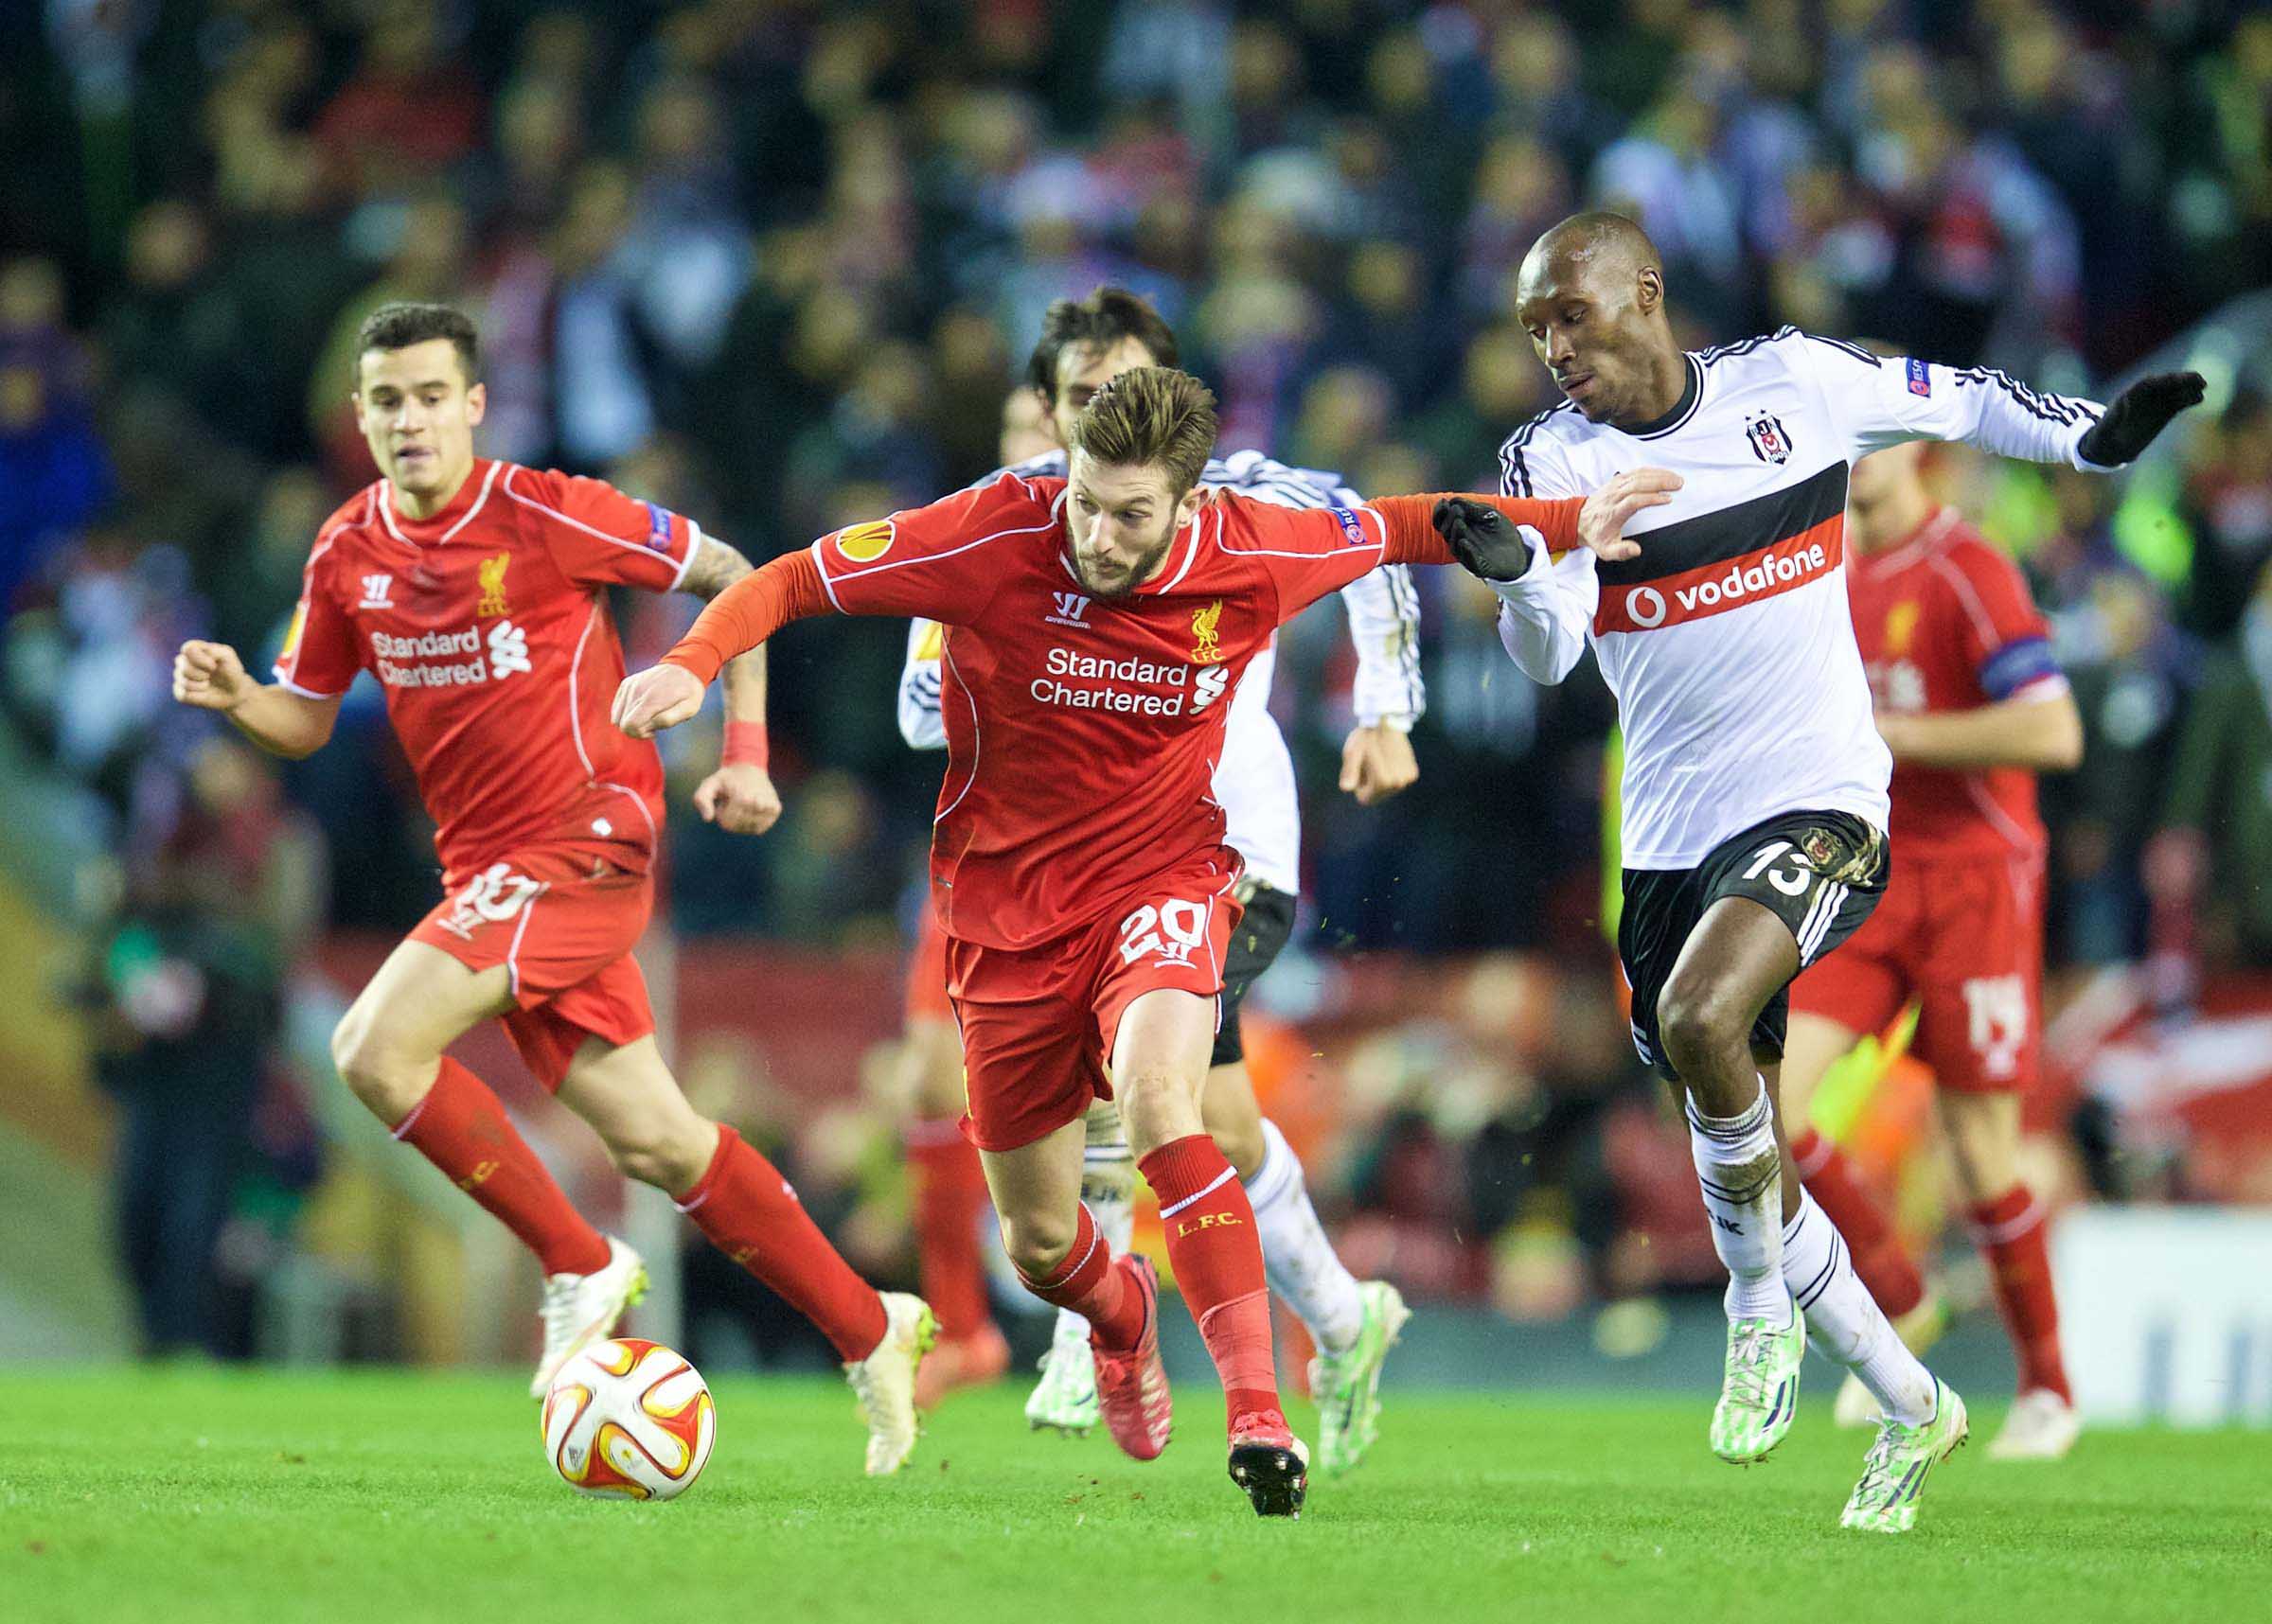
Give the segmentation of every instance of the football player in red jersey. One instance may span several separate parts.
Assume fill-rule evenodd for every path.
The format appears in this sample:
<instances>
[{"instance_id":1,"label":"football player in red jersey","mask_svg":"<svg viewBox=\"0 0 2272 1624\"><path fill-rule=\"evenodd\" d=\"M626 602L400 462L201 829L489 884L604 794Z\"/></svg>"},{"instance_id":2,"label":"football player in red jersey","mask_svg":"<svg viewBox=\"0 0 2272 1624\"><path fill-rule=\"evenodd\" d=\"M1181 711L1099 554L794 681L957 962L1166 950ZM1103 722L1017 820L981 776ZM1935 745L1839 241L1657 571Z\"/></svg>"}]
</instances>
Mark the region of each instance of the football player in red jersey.
<instances>
[{"instance_id":1,"label":"football player in red jersey","mask_svg":"<svg viewBox=\"0 0 2272 1624\"><path fill-rule=\"evenodd\" d=\"M1813 964L1795 981L1783 1082L1787 1121L1802 1125L1812 1092L1832 1062L1913 1002L1920 1012L1912 1050L1930 1068L1972 1228L1986 1257L2018 1360L2020 1395L1989 1453L1998 1458L2057 1458L2079 1431L2061 1355L2042 1210L2019 1174L2021 1100L2038 1073L2046 835L2036 808L2035 773L2072 768L2082 759L2083 725L2019 570L1933 496L1923 473L1927 448L1916 442L1876 452L1855 465L1849 497L1849 601L1881 733L1893 756L1891 835L1900 857L1880 908L1840 952ZM1791 1154L1803 1182L1852 1245L1857 1273L1908 1337L1919 1342L1938 1329L1940 1313L1888 1222L1834 1145L1809 1127L1794 1126ZM1852 1386L1838 1401L1842 1419L1864 1420L1867 1398Z\"/></svg>"},{"instance_id":2,"label":"football player in red jersey","mask_svg":"<svg viewBox=\"0 0 2272 1624\"><path fill-rule=\"evenodd\" d=\"M357 671L373 673L435 821L447 894L379 969L339 1025L331 1047L342 1076L366 1105L526 1244L544 1267L544 1351L530 1390L539 1396L576 1350L607 1333L645 1283L641 1260L577 1214L484 1082L444 1050L475 1023L497 1015L537 1079L595 1127L623 1173L664 1189L711 1240L809 1316L837 1347L867 1418L869 1473L894 1472L914 1445L913 1379L932 1325L919 1298L877 1293L854 1273L808 1216L776 1169L734 1132L692 1110L659 1053L646 986L631 952L650 911L664 780L658 751L606 725L624 660L604 595L611 584L715 597L751 571L741 555L683 517L596 482L476 458L472 438L486 408L474 325L448 306L395 304L372 313L360 333L353 404L382 478L347 501L319 531L274 683L257 683L228 646L191 641L176 656L174 697L222 714L266 750L298 759L323 746ZM764 666L752 655L728 671L725 758L696 793L699 813L737 833L763 833L780 811L764 762Z\"/></svg>"},{"instance_id":3,"label":"football player in red jersey","mask_svg":"<svg viewBox=\"0 0 2272 1624\"><path fill-rule=\"evenodd\" d=\"M1240 869L1210 789L1232 687L1281 622L1383 562L1454 562L1434 526L1438 498L1391 498L1351 507L1287 508L1197 485L1216 438L1213 397L1197 380L1171 368L1134 367L1102 387L1075 422L1066 479L1003 473L945 501L841 531L767 566L715 602L664 663L624 683L613 715L639 739L695 715L710 676L792 619L831 611L925 618L946 625L941 697L950 756L932 842L932 883L968 1080L965 1133L980 1149L1008 1256L1034 1293L1090 1320L1103 1418L1125 1452L1146 1460L1165 1447L1171 1409L1158 1350L1157 1282L1147 1261L1114 1257L1079 1196L1086 1111L1092 1099L1116 1097L1142 1171L1158 1195L1174 1271L1227 1390L1231 1472L1261 1515L1297 1515L1306 1488L1306 1452L1287 1425L1276 1391L1264 1264L1245 1188L1204 1129L1199 1108ZM1677 480L1649 470L1620 475L1585 503L1494 499L1521 552L1614 539L1631 514L1662 502Z\"/></svg>"}]
</instances>

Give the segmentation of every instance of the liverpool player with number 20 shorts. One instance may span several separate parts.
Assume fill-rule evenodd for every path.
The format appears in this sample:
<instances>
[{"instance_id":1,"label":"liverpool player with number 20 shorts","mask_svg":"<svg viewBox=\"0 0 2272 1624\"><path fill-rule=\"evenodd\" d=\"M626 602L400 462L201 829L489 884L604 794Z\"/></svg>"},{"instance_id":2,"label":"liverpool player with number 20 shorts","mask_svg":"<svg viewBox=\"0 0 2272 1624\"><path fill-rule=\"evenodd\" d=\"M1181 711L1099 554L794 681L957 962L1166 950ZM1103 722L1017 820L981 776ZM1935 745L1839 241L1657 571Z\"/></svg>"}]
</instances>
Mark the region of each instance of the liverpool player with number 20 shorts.
<instances>
[{"instance_id":1,"label":"liverpool player with number 20 shorts","mask_svg":"<svg viewBox=\"0 0 2272 1624\"><path fill-rule=\"evenodd\" d=\"M645 982L630 952L648 916L664 783L658 751L608 727L604 712L623 667L604 592L612 585L715 596L750 573L746 559L684 518L592 481L475 458L472 434L486 409L473 324L448 306L390 305L373 313L361 330L353 403L382 478L353 497L321 529L305 570L303 593L272 685L252 681L233 649L208 643L185 644L174 667L175 697L222 714L265 750L303 757L328 741L342 697L360 670L374 674L436 826L447 895L385 962L339 1024L332 1049L342 1075L365 1104L536 1252L544 1269L544 1350L530 1390L540 1396L576 1350L609 1333L646 1278L638 1256L577 1213L486 1084L444 1050L478 1021L498 1015L536 1078L593 1125L624 1173L664 1189L712 1241L810 1317L838 1348L868 1424L867 1472L895 1472L914 1444L914 1371L932 1331L930 1312L916 1297L878 1294L854 1273L808 1216L775 1168L732 1131L693 1112L659 1054ZM736 832L763 832L779 811L762 757L763 666L751 662L729 676L726 763L697 792L698 810Z\"/></svg>"},{"instance_id":2,"label":"liverpool player with number 20 shorts","mask_svg":"<svg viewBox=\"0 0 2272 1624\"><path fill-rule=\"evenodd\" d=\"M2022 1097L2038 1073L2046 834L2036 810L2034 770L2071 768L2081 758L2084 727L2019 570L1932 496L1922 472L1926 448L1912 444L1881 450L1855 465L1849 500L1849 602L1882 733L1893 756L1891 834L1901 859L1880 909L1837 955L1814 964L1795 981L1783 1086L1798 1174L1852 1246L1857 1273L1897 1325L1913 1314L1925 1331L1940 1317L1888 1221L1833 1145L1805 1125L1806 1103L1822 1073L1864 1033L1878 1032L1914 999L1919 1015L1911 1050L1931 1068L1955 1168L2020 1365L2020 1395L1989 1450L1992 1458L2058 1458L2079 1431L2062 1359L2042 1210L2018 1172ZM1850 1386L1839 1394L1839 1421L1867 1419L1867 1395Z\"/></svg>"},{"instance_id":3,"label":"liverpool player with number 20 shorts","mask_svg":"<svg viewBox=\"0 0 2272 1624\"><path fill-rule=\"evenodd\" d=\"M1286 1424L1276 1391L1265 1272L1251 1205L1234 1171L1205 1132L1199 1107L1241 869L1210 790L1232 690L1283 620L1382 563L1453 561L1432 525L1433 497L1297 511L1198 485L1216 429L1211 395L1174 369L1139 367L1106 384L1074 422L1067 479L1003 475L938 503L844 530L765 567L715 602L666 662L625 682L614 717L635 738L692 716L712 674L792 618L834 611L934 619L945 626L943 704L950 755L932 842L932 896L947 934L950 991L962 1033L969 1089L966 1133L980 1149L1008 1257L1035 1294L1089 1319L1104 1421L1126 1453L1148 1460L1166 1446L1170 1419L1150 1264L1113 1254L1079 1197L1086 1112L1092 1099L1116 1096L1141 1169L1158 1195L1174 1271L1228 1393L1231 1473L1262 1515L1298 1514L1306 1486L1306 1453ZM1665 476L1637 472L1581 503L1500 501L1489 511L1549 533L1546 544L1609 543L1631 514L1664 500ZM1068 590L1087 600L1080 635L1055 626Z\"/></svg>"},{"instance_id":4,"label":"liverpool player with number 20 shorts","mask_svg":"<svg viewBox=\"0 0 2272 1624\"><path fill-rule=\"evenodd\" d=\"M1964 439L1999 454L2103 469L2131 460L2203 387L2195 374L2143 379L2107 407L2037 393L1997 374L1893 359L1789 330L1701 353L1684 353L1672 336L1660 258L1633 221L1606 212L1565 220L1533 245L1518 275L1516 313L1568 399L1514 433L1501 452L1506 493L1569 496L1643 458L1684 476L1682 491L1634 537L1561 558L1506 543L1511 531L1485 508L1447 533L1464 562L1502 596L1501 641L1526 674L1559 681L1591 642L1625 727L1620 940L1638 1049L1685 1096L1694 1156L1717 1253L1730 1270L1728 1350L1711 1444L1733 1463L1763 1459L1788 1432L1806 1338L1860 1377L1886 1418L1841 1518L1844 1527L1900 1533L1912 1526L1929 1470L1965 1439L1963 1404L1905 1349L1852 1267L1838 1232L1798 1185L1773 1103L1792 979L1859 927L1886 884L1889 770L1849 616L1842 570L1848 465L1872 450L1912 439Z\"/></svg>"},{"instance_id":5,"label":"liverpool player with number 20 shorts","mask_svg":"<svg viewBox=\"0 0 2272 1624\"><path fill-rule=\"evenodd\" d=\"M1264 1118L1244 1062L1240 1004L1292 935L1299 887L1301 814L1292 762L1269 706L1277 653L1273 644L1255 654L1233 692L1212 790L1226 818L1225 840L1242 859L1241 918L1225 962L1221 1013L1200 1103L1205 1126L1247 1188L1271 1288L1301 1319L1318 1350L1308 1375L1319 1414L1316 1464L1330 1476L1356 1467L1378 1435L1380 1371L1409 1313L1392 1282L1357 1280L1340 1260L1314 1209L1300 1159L1276 1124ZM1392 565L1358 577L1340 591L1357 660L1353 697L1358 724L1344 740L1340 785L1369 805L1397 793L1418 775L1407 733L1426 703L1417 657L1418 602L1408 571ZM1155 309L1132 291L1109 286L1050 306L1028 370L1030 392L1045 402L1054 447L1009 467L1021 477L1062 477L1073 425L1093 392L1125 369L1177 363L1176 334ZM1024 1408L1030 1425L1083 1434L1099 1420L1090 1327L1076 1313L1061 1310L1040 1378ZM1136 1168L1115 1108L1101 1101L1089 1113L1082 1194L1109 1244L1126 1251L1133 1232ZM1331 473L1289 468L1247 450L1207 462L1199 482L1290 507L1358 507L1363 500ZM943 748L941 627L914 622L897 703L902 733L916 748ZM952 1103L920 1152L933 1175L958 1148L977 1174L977 1156L952 1128L964 1103L959 1051L929 1115ZM944 944L929 913L922 943L910 981L912 1036L916 997L929 996L945 1015ZM927 1259L958 1242L970 1251L964 1277L977 1278L975 1225L960 1214L921 1236ZM927 1385L949 1351L949 1308L926 1273L923 1291L941 1317L942 1342L923 1368ZM1085 608L1075 592L1065 630L1077 633Z\"/></svg>"}]
</instances>

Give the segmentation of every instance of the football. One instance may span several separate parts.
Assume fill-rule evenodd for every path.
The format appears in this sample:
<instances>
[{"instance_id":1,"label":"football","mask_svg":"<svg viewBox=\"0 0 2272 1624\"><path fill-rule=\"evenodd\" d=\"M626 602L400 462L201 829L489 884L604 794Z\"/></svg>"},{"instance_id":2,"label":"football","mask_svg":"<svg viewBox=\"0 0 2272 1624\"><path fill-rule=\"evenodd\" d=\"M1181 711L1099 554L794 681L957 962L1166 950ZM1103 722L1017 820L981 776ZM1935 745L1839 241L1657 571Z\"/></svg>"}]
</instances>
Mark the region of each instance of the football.
<instances>
[{"instance_id":1,"label":"football","mask_svg":"<svg viewBox=\"0 0 2272 1624\"><path fill-rule=\"evenodd\" d=\"M666 1501L684 1492L700 1474L710 1455L716 1436L715 1405L702 1377L681 1354L649 1340L620 1338L595 1342L570 1359L550 1386L541 1415L547 1458L562 1479L577 1492L596 1496Z\"/></svg>"}]
</instances>

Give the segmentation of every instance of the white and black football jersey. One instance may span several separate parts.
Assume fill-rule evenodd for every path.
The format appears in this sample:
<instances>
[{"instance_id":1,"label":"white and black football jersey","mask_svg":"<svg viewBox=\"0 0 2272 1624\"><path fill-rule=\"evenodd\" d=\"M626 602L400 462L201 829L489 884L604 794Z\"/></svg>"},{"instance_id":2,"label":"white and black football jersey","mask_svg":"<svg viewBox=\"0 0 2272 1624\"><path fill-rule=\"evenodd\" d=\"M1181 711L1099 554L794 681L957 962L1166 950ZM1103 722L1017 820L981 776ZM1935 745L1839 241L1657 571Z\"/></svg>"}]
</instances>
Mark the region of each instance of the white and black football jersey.
<instances>
[{"instance_id":1,"label":"white and black football jersey","mask_svg":"<svg viewBox=\"0 0 2272 1624\"><path fill-rule=\"evenodd\" d=\"M1871 697L1851 624L1844 574L1843 522L1850 463L1885 447L1913 439L1964 440L1999 455L2087 468L2075 446L2102 411L2089 401L2038 393L2000 373L1888 357L1791 329L1686 356L1687 389L1663 420L1628 430L1590 422L1567 402L1522 425L1502 447L1502 494L1545 499L1587 495L1622 471L1660 466L1685 480L1670 504L1642 512L1628 529L1640 556L1609 563L1580 548L1554 561L1539 556L1519 581L1500 584L1501 641L1519 666L1538 680L1559 681L1590 641L1620 707L1624 736L1621 861L1629 869L1692 868L1724 839L1781 812L1837 809L1886 827L1890 758L1873 725Z\"/></svg>"}]
</instances>

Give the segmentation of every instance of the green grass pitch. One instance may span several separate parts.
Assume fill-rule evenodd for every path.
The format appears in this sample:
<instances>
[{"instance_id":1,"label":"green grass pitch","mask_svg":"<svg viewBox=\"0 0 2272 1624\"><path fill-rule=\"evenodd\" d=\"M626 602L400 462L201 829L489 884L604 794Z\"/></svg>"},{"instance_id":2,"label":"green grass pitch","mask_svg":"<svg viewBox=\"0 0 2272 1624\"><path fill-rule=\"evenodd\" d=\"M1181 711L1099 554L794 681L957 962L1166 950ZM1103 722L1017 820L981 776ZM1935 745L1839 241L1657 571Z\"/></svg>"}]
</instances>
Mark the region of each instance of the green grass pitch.
<instances>
[{"instance_id":1,"label":"green grass pitch","mask_svg":"<svg viewBox=\"0 0 2272 1624\"><path fill-rule=\"evenodd\" d=\"M1835 1524L1867 1440L1811 1415L1768 1465L1739 1471L1715 1462L1704 1446L1709 1399L1393 1394L1375 1458L1345 1481L1317 1480L1299 1524L1259 1523L1223 1474L1219 1396L1187 1388L1176 1443L1148 1466L1121 1458L1100 1433L1080 1442L1025 1431L1015 1386L950 1401L897 1479L864 1481L848 1393L827 1382L732 1380L719 1386L719 1443L701 1482L671 1505L628 1505L575 1496L546 1470L532 1403L510 1374L458 1376L192 1372L0 1375L0 1612L14 1624L328 1620L906 1620L938 1624L1267 1618L1295 1621L1512 1619L1535 1613L1577 1624L1791 1618L1828 1624L2272 1618L2272 1443L2260 1435L2091 1434L2057 1466L1994 1465L1981 1447L1997 1418L1976 1410L1976 1443L1936 1473L1918 1530L1903 1539L1843 1533Z\"/></svg>"}]
</instances>

